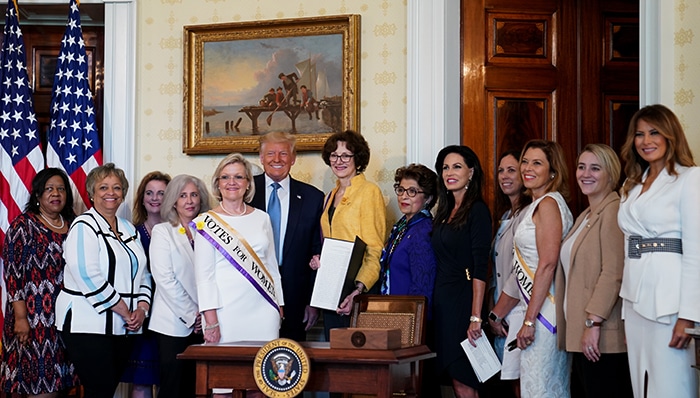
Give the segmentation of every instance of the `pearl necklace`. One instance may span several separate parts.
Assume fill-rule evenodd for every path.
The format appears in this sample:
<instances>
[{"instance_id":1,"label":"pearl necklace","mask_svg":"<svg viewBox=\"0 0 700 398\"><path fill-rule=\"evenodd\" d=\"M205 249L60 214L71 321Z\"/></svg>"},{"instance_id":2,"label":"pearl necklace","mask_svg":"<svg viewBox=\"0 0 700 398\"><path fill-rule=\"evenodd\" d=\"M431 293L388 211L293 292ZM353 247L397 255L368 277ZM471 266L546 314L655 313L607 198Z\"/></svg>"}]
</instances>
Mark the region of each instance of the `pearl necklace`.
<instances>
[{"instance_id":1,"label":"pearl necklace","mask_svg":"<svg viewBox=\"0 0 700 398\"><path fill-rule=\"evenodd\" d=\"M230 212L223 206L223 202L219 202L221 209L227 214L234 217L239 216L240 216L246 213L247 209L245 202L243 204L243 211L238 214L234 214Z\"/></svg>"},{"instance_id":2,"label":"pearl necklace","mask_svg":"<svg viewBox=\"0 0 700 398\"><path fill-rule=\"evenodd\" d=\"M54 225L47 217L46 218L42 212L39 212L39 214L49 225L55 229L60 230L64 228L65 224L64 220L61 214L59 214L59 215L61 222L60 226L58 226Z\"/></svg>"}]
</instances>

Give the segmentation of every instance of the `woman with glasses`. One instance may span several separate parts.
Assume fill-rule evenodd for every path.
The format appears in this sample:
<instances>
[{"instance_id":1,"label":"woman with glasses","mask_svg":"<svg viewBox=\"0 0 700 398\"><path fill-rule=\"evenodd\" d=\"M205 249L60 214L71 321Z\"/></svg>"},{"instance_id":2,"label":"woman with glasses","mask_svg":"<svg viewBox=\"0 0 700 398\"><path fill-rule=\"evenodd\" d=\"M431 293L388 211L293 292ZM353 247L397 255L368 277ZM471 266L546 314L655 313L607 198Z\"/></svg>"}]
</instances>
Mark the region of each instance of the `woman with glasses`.
<instances>
[{"instance_id":1,"label":"woman with glasses","mask_svg":"<svg viewBox=\"0 0 700 398\"><path fill-rule=\"evenodd\" d=\"M397 196L399 209L404 215L393 227L381 257L381 294L408 295L421 295L426 297L428 301L428 318L431 318L432 293L435 279L435 259L430 242L430 237L432 230L432 216L429 210L434 206L436 195L437 175L424 165L415 164L396 169L394 189Z\"/></svg>"},{"instance_id":2,"label":"woman with glasses","mask_svg":"<svg viewBox=\"0 0 700 398\"><path fill-rule=\"evenodd\" d=\"M335 188L327 195L321 220L323 237L354 241L356 236L363 240L367 246L363 261L355 279L356 289L342 300L337 310L323 312L326 339L329 340L329 332L331 328L345 327L349 326L349 318L344 316L350 313L354 296L370 290L379 279L380 267L379 259L384 242L386 229L386 210L383 196L378 186L366 180L363 173L369 162L370 150L366 140L358 133L349 130L331 135L325 143L322 152L322 158L337 178ZM309 264L313 270L320 266L319 256L314 256Z\"/></svg>"},{"instance_id":3,"label":"woman with glasses","mask_svg":"<svg viewBox=\"0 0 700 398\"><path fill-rule=\"evenodd\" d=\"M400 211L405 215L393 226L380 259L381 267L381 294L426 296L427 303L426 343L433 349L432 300L436 269L436 263L431 244L432 223L433 219L430 210L435 204L437 193L437 174L422 164L411 164L396 170L394 187ZM439 396L439 387L434 376L434 359L424 361L424 376L421 388L421 396Z\"/></svg>"},{"instance_id":4,"label":"woman with glasses","mask_svg":"<svg viewBox=\"0 0 700 398\"><path fill-rule=\"evenodd\" d=\"M218 204L212 210L202 213L191 221L189 226L194 228L194 272L199 310L202 314L202 327L205 343L222 343L240 341L270 341L278 338L283 313L284 297L278 263L276 258L272 226L268 214L247 204L252 200L255 194L252 166L240 153L232 153L221 161L212 176L211 187ZM213 397L231 397L231 389L213 389ZM249 390L246 397L262 397L262 392Z\"/></svg>"}]
</instances>

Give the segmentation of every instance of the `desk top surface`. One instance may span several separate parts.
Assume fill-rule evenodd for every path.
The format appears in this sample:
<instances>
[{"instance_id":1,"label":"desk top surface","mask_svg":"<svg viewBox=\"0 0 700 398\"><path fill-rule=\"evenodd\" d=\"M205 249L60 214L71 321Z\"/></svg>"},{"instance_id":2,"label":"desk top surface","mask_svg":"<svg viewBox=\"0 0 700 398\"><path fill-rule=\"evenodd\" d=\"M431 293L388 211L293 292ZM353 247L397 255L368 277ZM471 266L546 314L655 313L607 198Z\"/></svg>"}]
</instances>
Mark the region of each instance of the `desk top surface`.
<instances>
[{"instance_id":1,"label":"desk top surface","mask_svg":"<svg viewBox=\"0 0 700 398\"><path fill-rule=\"evenodd\" d=\"M396 364L432 358L436 355L426 346L422 345L404 347L394 350L343 349L331 349L329 342L299 342L309 357L311 361L343 363L344 362L384 364ZM235 342L211 344L191 345L182 353L178 355L178 359L184 359L212 361L252 361L260 348L269 342L263 341L242 341Z\"/></svg>"}]
</instances>

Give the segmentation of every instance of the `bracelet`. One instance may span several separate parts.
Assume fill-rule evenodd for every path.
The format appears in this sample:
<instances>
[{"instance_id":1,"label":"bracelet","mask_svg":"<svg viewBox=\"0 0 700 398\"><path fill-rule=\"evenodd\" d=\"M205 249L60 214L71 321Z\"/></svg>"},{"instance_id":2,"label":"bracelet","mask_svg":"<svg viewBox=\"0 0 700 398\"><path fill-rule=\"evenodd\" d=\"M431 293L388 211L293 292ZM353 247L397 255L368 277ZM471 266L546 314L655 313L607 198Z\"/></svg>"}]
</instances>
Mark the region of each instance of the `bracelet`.
<instances>
[{"instance_id":1,"label":"bracelet","mask_svg":"<svg viewBox=\"0 0 700 398\"><path fill-rule=\"evenodd\" d=\"M149 311L146 307L142 306L138 306L137 309L139 309L143 311L144 312L144 316L147 317L149 316Z\"/></svg>"},{"instance_id":2,"label":"bracelet","mask_svg":"<svg viewBox=\"0 0 700 398\"><path fill-rule=\"evenodd\" d=\"M474 322L478 323L482 323L482 319L479 317L475 315L472 315L469 320L470 320L470 322L474 323Z\"/></svg>"},{"instance_id":3,"label":"bracelet","mask_svg":"<svg viewBox=\"0 0 700 398\"><path fill-rule=\"evenodd\" d=\"M208 325L203 328L204 331L215 329L219 327L219 323L218 322L211 325Z\"/></svg>"}]
</instances>

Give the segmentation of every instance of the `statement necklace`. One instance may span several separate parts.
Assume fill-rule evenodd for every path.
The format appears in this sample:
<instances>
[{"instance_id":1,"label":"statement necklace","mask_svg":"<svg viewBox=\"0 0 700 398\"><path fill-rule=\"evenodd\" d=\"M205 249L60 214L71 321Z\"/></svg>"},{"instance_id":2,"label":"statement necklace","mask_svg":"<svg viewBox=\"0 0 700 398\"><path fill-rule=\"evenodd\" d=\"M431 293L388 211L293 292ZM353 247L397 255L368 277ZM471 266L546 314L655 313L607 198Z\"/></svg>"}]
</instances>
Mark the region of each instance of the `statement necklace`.
<instances>
[{"instance_id":1,"label":"statement necklace","mask_svg":"<svg viewBox=\"0 0 700 398\"><path fill-rule=\"evenodd\" d=\"M221 209L226 213L231 216L240 216L246 213L247 209L245 202L243 202L243 210L238 214L234 214L230 212L224 207L223 202L219 202Z\"/></svg>"},{"instance_id":2,"label":"statement necklace","mask_svg":"<svg viewBox=\"0 0 700 398\"><path fill-rule=\"evenodd\" d=\"M59 230L63 229L65 225L64 219L60 213L59 215L61 221L60 226L55 225L41 212L39 212L39 215L53 228Z\"/></svg>"}]
</instances>

